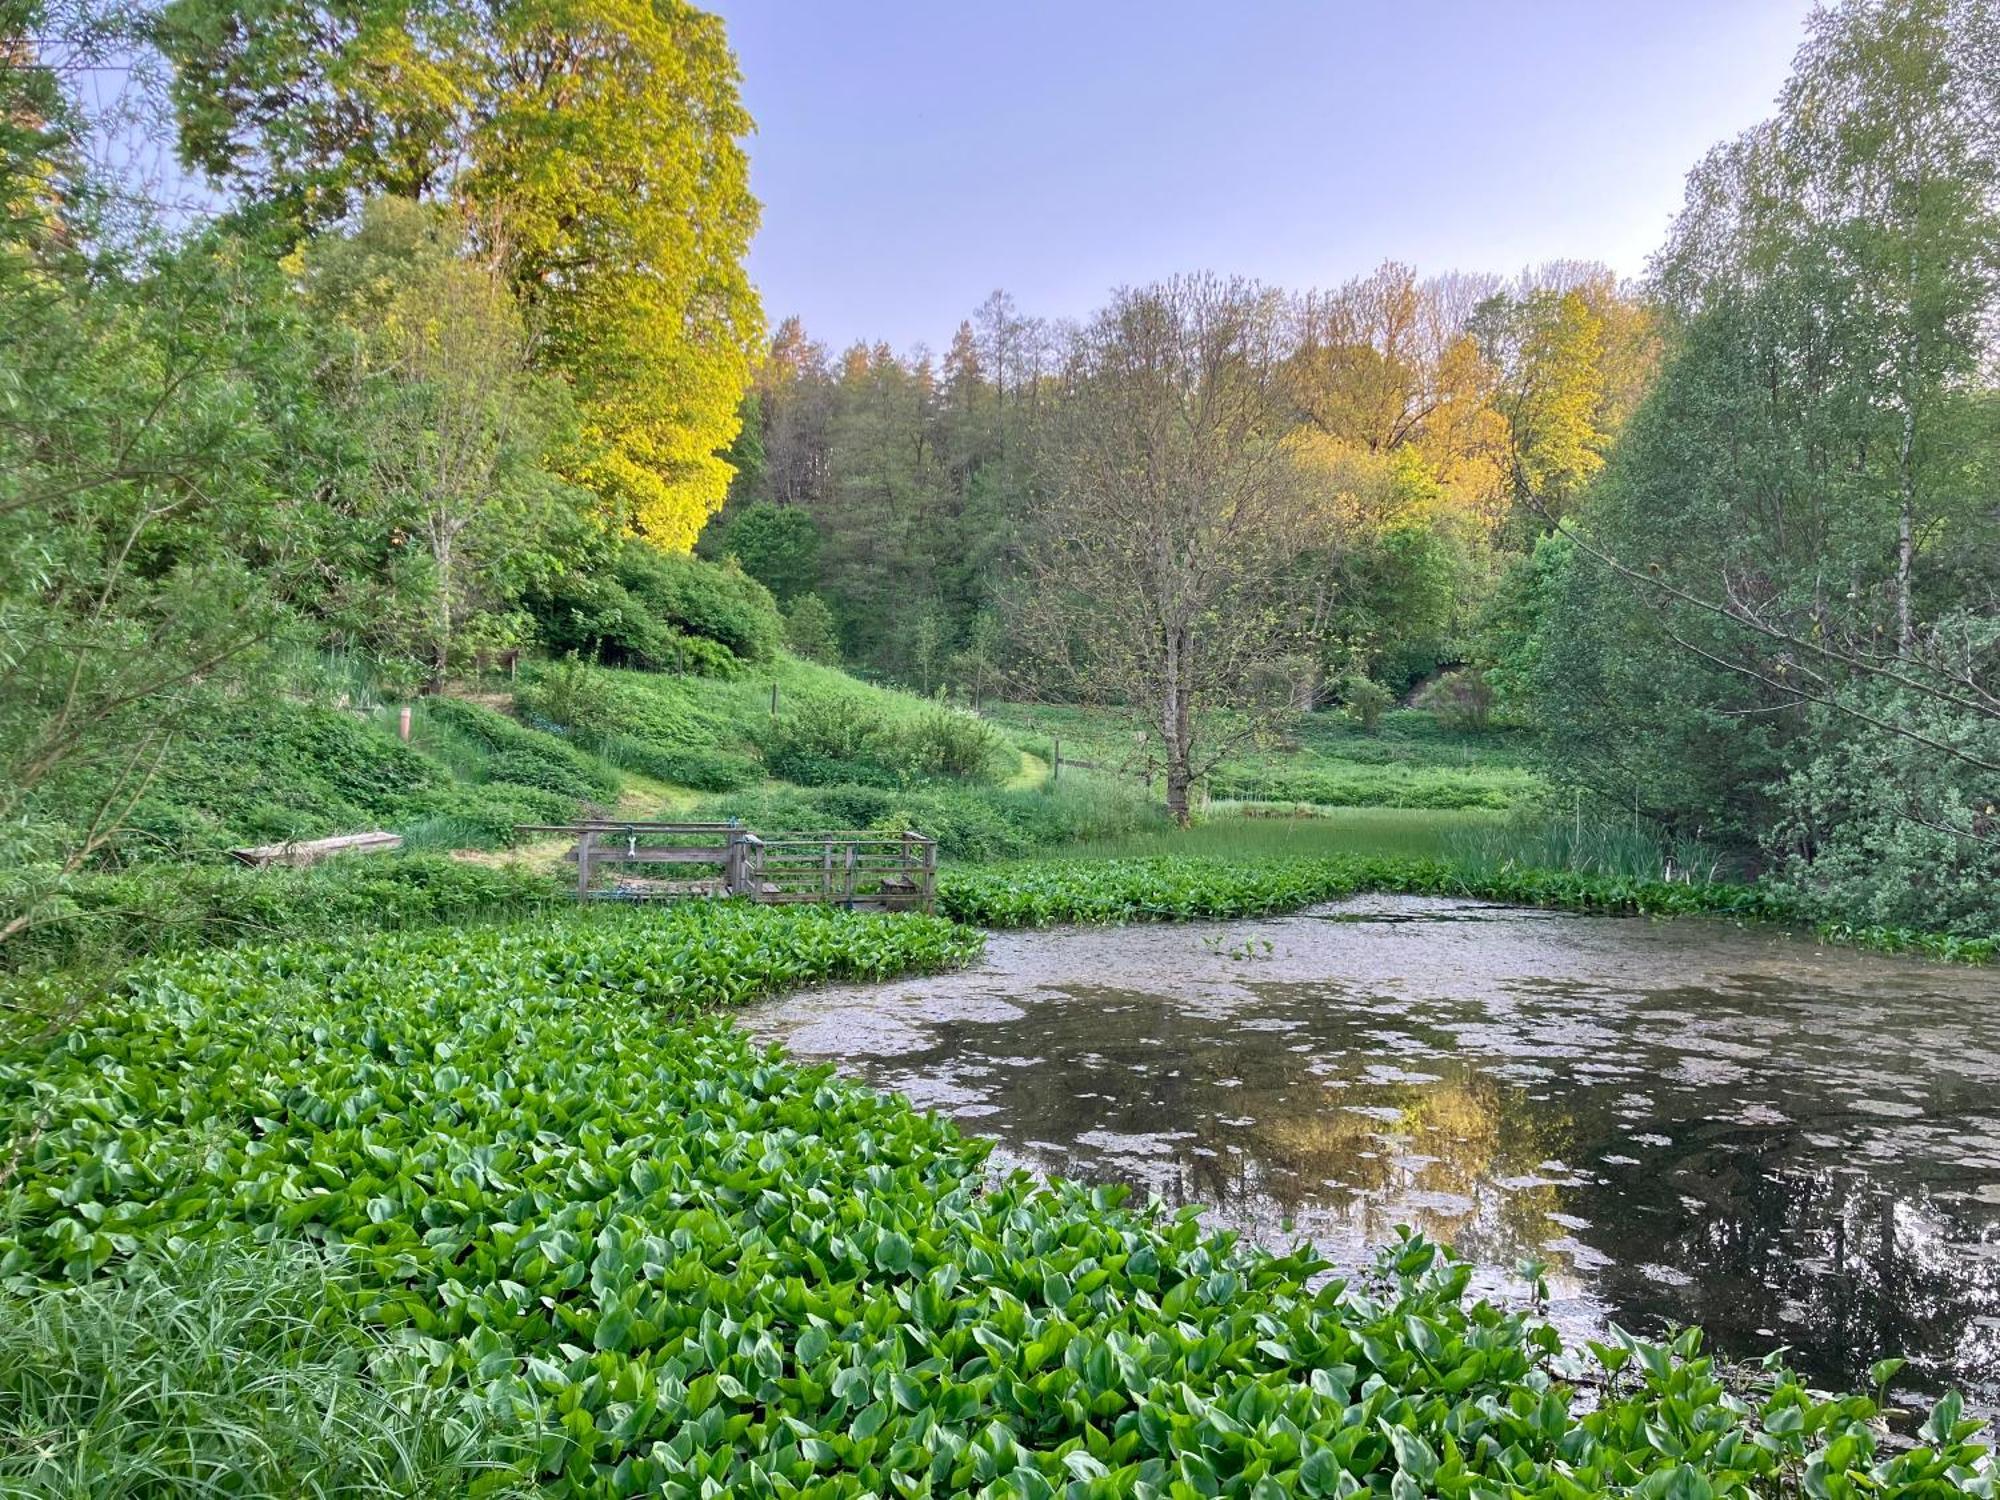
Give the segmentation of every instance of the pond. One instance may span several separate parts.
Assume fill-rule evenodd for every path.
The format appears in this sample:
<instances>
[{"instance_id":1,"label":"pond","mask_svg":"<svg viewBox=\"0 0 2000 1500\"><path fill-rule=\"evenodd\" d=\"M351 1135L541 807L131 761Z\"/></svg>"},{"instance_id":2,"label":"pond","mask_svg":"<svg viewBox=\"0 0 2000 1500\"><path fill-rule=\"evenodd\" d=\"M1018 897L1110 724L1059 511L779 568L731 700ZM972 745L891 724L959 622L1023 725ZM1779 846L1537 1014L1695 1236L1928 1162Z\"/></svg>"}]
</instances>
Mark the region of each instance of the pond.
<instances>
[{"instance_id":1,"label":"pond","mask_svg":"<svg viewBox=\"0 0 2000 1500\"><path fill-rule=\"evenodd\" d=\"M1518 1302L1524 1257L1546 1263L1555 1320L1574 1338L1616 1323L1647 1334L1699 1322L1723 1351L1748 1356L1781 1344L1817 1383L1852 1387L1886 1353L1912 1359L1894 1395L1913 1402L1953 1384L1989 1414L2000 1398L2000 975L1819 947L1807 938L1710 922L1581 917L1430 898L1365 898L1274 920L994 935L982 965L952 976L804 993L743 1013L753 1033L942 1112L998 1142L1001 1161L1096 1182L1125 1182L1276 1247L1307 1237L1338 1267L1356 1267L1403 1222L1454 1246L1479 1266L1478 1289Z\"/></svg>"}]
</instances>

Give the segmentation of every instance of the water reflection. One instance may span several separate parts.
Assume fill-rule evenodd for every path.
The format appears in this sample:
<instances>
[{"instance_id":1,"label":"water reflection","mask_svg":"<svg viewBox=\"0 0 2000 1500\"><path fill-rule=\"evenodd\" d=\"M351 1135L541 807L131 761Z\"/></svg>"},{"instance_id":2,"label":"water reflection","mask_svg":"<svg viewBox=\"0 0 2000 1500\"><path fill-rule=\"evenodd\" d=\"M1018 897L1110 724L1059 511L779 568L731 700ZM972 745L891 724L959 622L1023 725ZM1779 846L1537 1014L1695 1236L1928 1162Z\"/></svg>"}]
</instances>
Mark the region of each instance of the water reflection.
<instances>
[{"instance_id":1,"label":"water reflection","mask_svg":"<svg viewBox=\"0 0 2000 1500\"><path fill-rule=\"evenodd\" d=\"M1611 1319L1642 1330L1695 1321L1739 1353L1787 1343L1801 1366L1826 1383L1853 1383L1882 1354L1911 1355L1910 1395L1957 1383L1986 1411L2000 1404L2000 1029L1990 1019L2000 983L1992 974L1879 959L1715 924L1577 918L1409 898L1379 898L1281 920L1203 927L1080 930L996 937L981 968L940 979L805 994L748 1013L750 1029L958 1117L1020 1164L1088 1179L1126 1181L1277 1245L1308 1236L1337 1264L1356 1265L1400 1223L1415 1223L1480 1263L1482 1290L1507 1295L1522 1257L1546 1261L1559 1320L1580 1335Z\"/></svg>"}]
</instances>

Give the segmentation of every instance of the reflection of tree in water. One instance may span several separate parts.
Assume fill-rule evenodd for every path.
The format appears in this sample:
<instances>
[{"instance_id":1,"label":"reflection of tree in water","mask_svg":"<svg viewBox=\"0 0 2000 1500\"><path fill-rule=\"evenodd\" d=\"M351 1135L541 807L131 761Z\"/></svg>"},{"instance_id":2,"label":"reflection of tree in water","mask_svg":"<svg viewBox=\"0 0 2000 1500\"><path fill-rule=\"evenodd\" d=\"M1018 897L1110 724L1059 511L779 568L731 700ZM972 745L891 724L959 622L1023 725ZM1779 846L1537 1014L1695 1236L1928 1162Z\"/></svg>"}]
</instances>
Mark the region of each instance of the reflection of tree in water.
<instances>
[{"instance_id":1,"label":"reflection of tree in water","mask_svg":"<svg viewBox=\"0 0 2000 1500\"><path fill-rule=\"evenodd\" d=\"M940 1024L937 1046L913 1062L918 1073L955 1075L998 1111L967 1123L1012 1141L1034 1141L1039 1165L1094 1180L1121 1179L1178 1205L1198 1204L1269 1243L1334 1232L1348 1249L1387 1241L1402 1222L1506 1266L1543 1242L1564 1188L1537 1170L1561 1151L1570 1132L1567 1113L1443 1054L1451 1038L1428 1037L1408 1076L1381 1082L1365 1073L1381 1056L1351 1044L1354 1016L1333 1008L1319 986L1259 986L1259 1027L1191 1010L1180 1000L1125 991L1072 988L1068 1003L1036 1008L1015 1023ZM1327 1073L1335 1059L1354 1070L1350 1078ZM989 1061L967 1068L969 1054Z\"/></svg>"},{"instance_id":2,"label":"reflection of tree in water","mask_svg":"<svg viewBox=\"0 0 2000 1500\"><path fill-rule=\"evenodd\" d=\"M1302 1098L1305 1108L1262 1116L1248 1131L1253 1150L1293 1183L1293 1192L1275 1191L1288 1212L1329 1207L1327 1188L1336 1186L1354 1195L1340 1214L1353 1232L1372 1242L1388 1240L1396 1225L1407 1223L1471 1256L1506 1265L1538 1246L1548 1235L1548 1215L1561 1209L1563 1185L1540 1172L1541 1164L1559 1155L1570 1124L1566 1115L1458 1061L1424 1060L1425 1080L1328 1089Z\"/></svg>"},{"instance_id":3,"label":"reflection of tree in water","mask_svg":"<svg viewBox=\"0 0 2000 1500\"><path fill-rule=\"evenodd\" d=\"M1070 985L1002 1020L938 1021L933 1046L896 1064L982 1112L965 1122L1038 1167L1201 1205L1265 1244L1311 1238L1336 1263L1357 1265L1401 1223L1411 1223L1499 1272L1531 1253L1549 1262L1557 1298L1643 1331L1699 1321L1722 1348L1746 1354L1788 1343L1798 1366L1821 1384L1853 1384L1875 1357L1900 1353L1942 1371L1987 1407L2000 1402L2000 1216L1989 1203L1941 1194L1987 1181L1992 1163L1965 1159L1993 1089L1965 1082L1949 1090L1869 1064L1846 1067L1838 1030L1815 1026L1773 1034L1768 1009L1700 1015L1675 992L1671 1011L1630 1011L1615 1032L1600 995L1564 993L1498 1012L1487 1002L1428 998L1420 1008L1314 985L1249 980L1176 997ZM1903 1101L1911 1115L1857 1117L1847 1100L1869 1096ZM1735 1050L1707 1051L1702 1029L1718 1027Z\"/></svg>"},{"instance_id":4,"label":"reflection of tree in water","mask_svg":"<svg viewBox=\"0 0 2000 1500\"><path fill-rule=\"evenodd\" d=\"M1905 1173L1835 1164L1788 1137L1763 1143L1761 1152L1740 1142L1704 1145L1664 1172L1636 1173L1616 1191L1631 1208L1621 1222L1634 1233L1630 1247L1613 1242L1621 1262L1601 1277L1603 1291L1620 1317L1638 1323L1676 1321L1700 1323L1723 1342L1745 1352L1781 1342L1795 1349L1797 1362L1829 1379L1858 1381L1872 1361L1888 1355L1908 1356L1915 1371L1951 1371L1949 1379L1989 1403L2000 1397L2000 1245L1988 1215L1965 1215ZM1643 1274L1644 1261L1674 1267L1688 1283L1667 1288ZM1705 1202L1692 1214L1677 1197L1692 1190ZM1947 1382L1916 1380L1935 1389Z\"/></svg>"}]
</instances>

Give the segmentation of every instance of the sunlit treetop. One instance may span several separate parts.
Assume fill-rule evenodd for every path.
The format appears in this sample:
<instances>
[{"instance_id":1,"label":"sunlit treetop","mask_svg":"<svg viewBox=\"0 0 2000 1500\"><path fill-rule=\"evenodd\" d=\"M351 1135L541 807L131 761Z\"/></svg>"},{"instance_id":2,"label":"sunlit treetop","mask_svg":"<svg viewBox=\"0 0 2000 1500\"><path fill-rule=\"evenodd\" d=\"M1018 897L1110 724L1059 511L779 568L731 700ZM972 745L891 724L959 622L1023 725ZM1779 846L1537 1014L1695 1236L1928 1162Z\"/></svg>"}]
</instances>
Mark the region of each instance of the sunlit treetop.
<instances>
[{"instance_id":1,"label":"sunlit treetop","mask_svg":"<svg viewBox=\"0 0 2000 1500\"><path fill-rule=\"evenodd\" d=\"M371 0L330 6L295 0L170 0L159 21L160 41L172 64L183 158L253 204L276 210L306 235L350 219L364 199L379 194L453 202L466 213L478 249L504 263L537 337L538 362L573 382L582 416L582 442L563 462L619 522L666 548L685 549L723 498L731 470L721 454L737 436L739 403L762 327L761 308L741 264L759 217L740 140L752 128L720 19L673 0Z\"/></svg>"}]
</instances>

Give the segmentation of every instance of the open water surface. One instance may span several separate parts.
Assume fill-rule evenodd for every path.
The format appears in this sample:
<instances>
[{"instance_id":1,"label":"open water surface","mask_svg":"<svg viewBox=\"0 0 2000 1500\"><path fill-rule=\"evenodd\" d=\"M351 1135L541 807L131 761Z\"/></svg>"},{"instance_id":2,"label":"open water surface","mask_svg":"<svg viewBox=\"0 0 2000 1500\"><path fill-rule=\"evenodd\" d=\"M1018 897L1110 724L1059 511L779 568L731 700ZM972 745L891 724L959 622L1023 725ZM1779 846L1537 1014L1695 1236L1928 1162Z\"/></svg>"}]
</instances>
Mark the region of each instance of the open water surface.
<instances>
[{"instance_id":1,"label":"open water surface","mask_svg":"<svg viewBox=\"0 0 2000 1500\"><path fill-rule=\"evenodd\" d=\"M1406 1222L1474 1259L1481 1291L1518 1299L1522 1258L1545 1261L1557 1320L1573 1338L1615 1321L1644 1334L1695 1321L1727 1352L1749 1356L1781 1343L1817 1382L1851 1387L1885 1353L1911 1357L1898 1394L1912 1400L1954 1384L1988 1414L2000 1407L2000 975L1879 957L1716 922L1581 917L1427 898L1377 897L1262 921L995 934L980 966L944 977L806 992L742 1013L751 1032L949 1115L998 1142L1003 1161L1095 1182L1121 1181L1277 1246L1306 1237L1339 1266L1356 1267Z\"/></svg>"}]
</instances>

